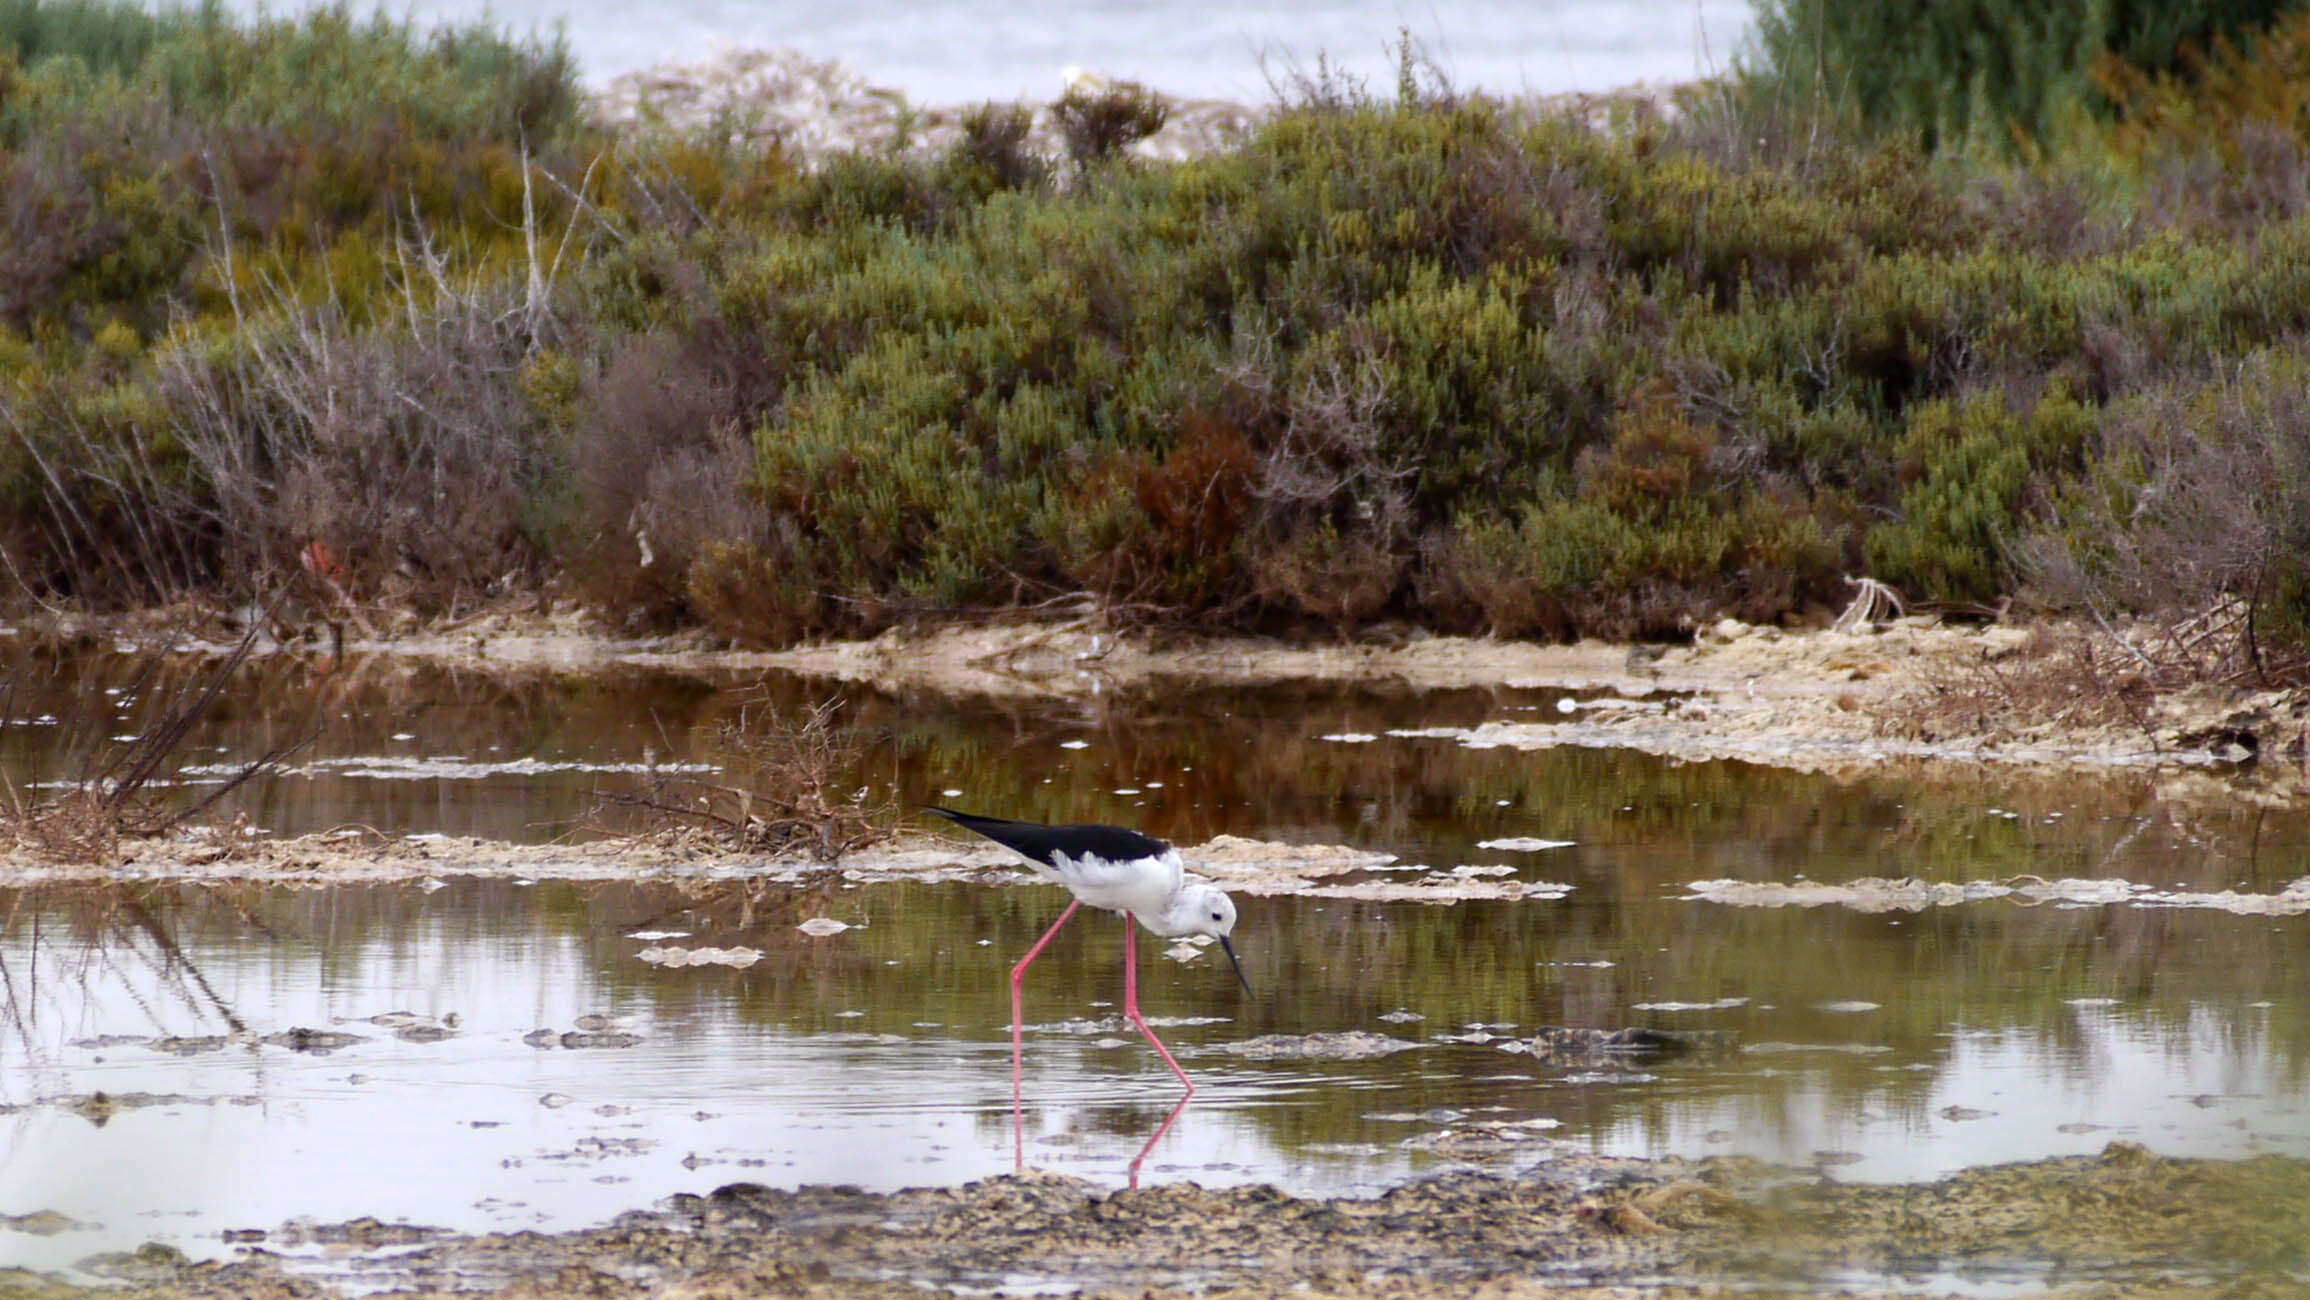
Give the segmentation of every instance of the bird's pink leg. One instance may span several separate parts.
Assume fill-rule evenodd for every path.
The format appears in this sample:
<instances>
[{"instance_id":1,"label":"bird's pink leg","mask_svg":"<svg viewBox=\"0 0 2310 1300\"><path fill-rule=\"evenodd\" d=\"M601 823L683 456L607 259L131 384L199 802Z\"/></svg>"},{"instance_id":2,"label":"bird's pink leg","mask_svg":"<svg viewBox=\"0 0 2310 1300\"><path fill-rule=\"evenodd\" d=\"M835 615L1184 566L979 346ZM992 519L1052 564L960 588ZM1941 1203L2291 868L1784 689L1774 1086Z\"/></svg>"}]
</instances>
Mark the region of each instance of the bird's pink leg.
<instances>
[{"instance_id":1,"label":"bird's pink leg","mask_svg":"<svg viewBox=\"0 0 2310 1300\"><path fill-rule=\"evenodd\" d=\"M1123 918L1126 929L1125 966L1125 1014L1155 1049L1181 1082L1190 1095L1196 1087L1148 1025L1139 1010L1136 992L1135 946L1135 919L1127 912Z\"/></svg>"},{"instance_id":2,"label":"bird's pink leg","mask_svg":"<svg viewBox=\"0 0 2310 1300\"><path fill-rule=\"evenodd\" d=\"M1023 1050L1023 1009L1021 993L1025 973L1082 904L1075 899L1054 923L1016 965L1011 973L1011 984L1013 1008L1014 1084L1014 1122L1016 1167L1020 1173L1024 1170L1022 1076Z\"/></svg>"},{"instance_id":3,"label":"bird's pink leg","mask_svg":"<svg viewBox=\"0 0 2310 1300\"><path fill-rule=\"evenodd\" d=\"M1192 1100L1192 1093L1182 1095L1174 1108L1141 1148L1128 1167L1129 1186L1134 1189L1138 1188L1140 1170L1147 1156L1176 1122Z\"/></svg>"}]
</instances>

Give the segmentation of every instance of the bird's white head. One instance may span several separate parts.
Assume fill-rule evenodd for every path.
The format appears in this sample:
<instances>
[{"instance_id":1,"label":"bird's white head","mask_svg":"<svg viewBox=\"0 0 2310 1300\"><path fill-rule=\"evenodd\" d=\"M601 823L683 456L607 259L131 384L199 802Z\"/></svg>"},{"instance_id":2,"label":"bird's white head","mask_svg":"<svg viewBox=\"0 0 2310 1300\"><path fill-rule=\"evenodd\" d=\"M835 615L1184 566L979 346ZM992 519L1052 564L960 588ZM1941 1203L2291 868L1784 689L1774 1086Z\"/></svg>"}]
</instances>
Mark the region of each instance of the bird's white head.
<instances>
[{"instance_id":1,"label":"bird's white head","mask_svg":"<svg viewBox=\"0 0 2310 1300\"><path fill-rule=\"evenodd\" d=\"M1171 932L1178 935L1200 934L1224 939L1231 933L1237 919L1236 908L1229 896L1214 886L1199 884L1191 884L1182 888L1172 907L1169 919L1175 927Z\"/></svg>"},{"instance_id":2,"label":"bird's white head","mask_svg":"<svg viewBox=\"0 0 2310 1300\"><path fill-rule=\"evenodd\" d=\"M1188 884L1181 889L1164 917L1160 932L1170 936L1201 934L1217 938L1247 992L1251 989L1229 937L1237 921L1237 912L1231 898L1217 887L1206 884Z\"/></svg>"}]
</instances>

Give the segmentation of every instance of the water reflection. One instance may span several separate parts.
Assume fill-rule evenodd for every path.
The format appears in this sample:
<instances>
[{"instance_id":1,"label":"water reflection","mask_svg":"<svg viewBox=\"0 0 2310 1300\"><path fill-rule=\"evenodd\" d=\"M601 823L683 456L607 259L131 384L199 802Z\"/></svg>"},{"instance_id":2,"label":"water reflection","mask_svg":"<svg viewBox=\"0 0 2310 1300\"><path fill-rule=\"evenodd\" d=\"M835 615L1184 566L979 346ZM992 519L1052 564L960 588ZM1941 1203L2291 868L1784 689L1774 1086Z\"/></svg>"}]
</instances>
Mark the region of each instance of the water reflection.
<instances>
[{"instance_id":1,"label":"water reflection","mask_svg":"<svg viewBox=\"0 0 2310 1300\"><path fill-rule=\"evenodd\" d=\"M1062 903L1057 890L949 885L853 886L834 878L812 886L456 882L432 893L386 887L42 890L3 895L0 1212L53 1209L90 1228L7 1244L16 1261L51 1266L156 1234L216 1254L223 1230L372 1215L466 1229L590 1224L672 1192L738 1181L935 1185L1002 1172L1011 1161L1007 967ZM2090 1151L2119 1136L2174 1154L2310 1153L2301 1016L2302 929L2223 914L1971 906L1899 919L1801 911L1743 912L1662 898L1582 899L1450 908L1275 898L1248 909L1238 936L1259 997L1249 1000L1211 961L1150 963L1144 1003L1202 1087L1147 1163L1150 1177L1275 1182L1297 1190L1373 1189L1470 1149L1449 1139L1537 1120L1485 1156L1515 1166L1556 1144L1622 1154L1746 1152L1855 1178L1926 1178L1982 1161ZM1030 1160L1115 1183L1177 1098L1177 1084L1121 1021L1112 919L1098 918L1051 949L1026 988ZM1728 1057L1588 1068L1508 1052L1536 1025L1713 1027L1737 1032L1744 1049ZM1421 1041L1421 1049L1365 1061L1250 1061L1219 1049L1255 1034L1364 1029ZM763 950L747 969L647 965L637 933ZM585 1023L639 1036L630 1048L563 1047L559 1035ZM360 1036L328 1054L293 1049L294 1028ZM822 939L795 928L814 915L853 927ZM1637 1003L1723 1003L1713 1009L1642 1011Z\"/></svg>"},{"instance_id":2,"label":"water reflection","mask_svg":"<svg viewBox=\"0 0 2310 1300\"><path fill-rule=\"evenodd\" d=\"M2196 889L2273 890L2310 870L2310 814L2236 802L2197 806L2163 800L2154 774L2040 776L2000 769L1927 782L1899 772L1841 780L1731 762L1685 763L1615 750L1472 751L1447 740L1386 738L1387 730L1550 716L1564 693L1545 689L1424 692L1331 684L1221 689L1172 682L1074 700L1000 701L840 688L787 675L700 674L639 669L491 674L375 657L327 674L289 658L251 663L186 745L194 763L223 764L317 732L290 774L245 788L221 808L279 836L352 825L540 843L583 832L602 791L635 789L634 765L727 763L726 726L771 727L836 694L861 758L843 782L910 803L938 799L1032 820L1117 820L1187 844L1225 833L1346 844L1461 862L1508 860L1478 843L1510 835L1575 840L1550 869L1581 872L1584 887L1635 896L1705 878L1837 880L1904 873L1942 881L2011 876L2117 876ZM140 691L123 687L142 672L131 656L91 655L65 662L20 658L7 666L11 719L54 718L53 726L0 725L0 765L20 787L86 771L111 736L131 734L197 677L198 664L163 660ZM1322 737L1361 734L1381 739L1352 744Z\"/></svg>"}]
</instances>

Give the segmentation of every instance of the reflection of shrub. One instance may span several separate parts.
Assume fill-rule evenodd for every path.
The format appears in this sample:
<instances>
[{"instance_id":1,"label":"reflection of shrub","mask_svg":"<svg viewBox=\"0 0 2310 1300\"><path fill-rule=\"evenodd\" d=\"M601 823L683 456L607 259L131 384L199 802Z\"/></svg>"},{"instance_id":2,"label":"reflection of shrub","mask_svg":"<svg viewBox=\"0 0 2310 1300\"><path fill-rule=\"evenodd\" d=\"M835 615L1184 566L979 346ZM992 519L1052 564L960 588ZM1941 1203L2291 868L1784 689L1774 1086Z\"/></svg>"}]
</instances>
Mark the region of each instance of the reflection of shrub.
<instances>
[{"instance_id":1,"label":"reflection of shrub","mask_svg":"<svg viewBox=\"0 0 2310 1300\"><path fill-rule=\"evenodd\" d=\"M78 732L85 728L98 736L74 778L50 783L64 788L28 796L11 781L0 781L0 845L14 844L56 862L113 867L122 841L157 838L199 819L248 781L271 774L311 737L282 744L241 765L221 780L203 776L197 797L180 797L189 756L183 743L244 664L261 632L253 624L232 651L193 680L176 686L157 655L142 667L132 699L87 693L104 701L101 711L66 721L64 734L52 747L60 754L91 743ZM0 688L0 727L25 721L8 715L14 693ZM110 710L137 709L133 734L114 735L126 717ZM11 664L12 673L23 673L23 664ZM241 846L227 842L225 853Z\"/></svg>"}]
</instances>

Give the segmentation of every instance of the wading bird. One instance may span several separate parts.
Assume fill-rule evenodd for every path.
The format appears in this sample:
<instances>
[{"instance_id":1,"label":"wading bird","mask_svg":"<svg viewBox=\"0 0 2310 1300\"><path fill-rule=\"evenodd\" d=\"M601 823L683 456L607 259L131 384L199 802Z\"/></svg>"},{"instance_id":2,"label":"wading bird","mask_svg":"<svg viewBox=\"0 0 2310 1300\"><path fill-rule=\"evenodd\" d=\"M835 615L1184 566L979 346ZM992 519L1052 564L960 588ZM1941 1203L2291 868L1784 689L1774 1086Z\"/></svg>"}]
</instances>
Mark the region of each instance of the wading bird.
<instances>
[{"instance_id":1,"label":"wading bird","mask_svg":"<svg viewBox=\"0 0 2310 1300\"><path fill-rule=\"evenodd\" d=\"M1085 904L1122 914L1125 920L1124 1007L1125 1017L1146 1038L1192 1096L1196 1086L1145 1021L1137 1002L1134 919L1159 937L1174 938L1200 934L1217 938L1247 993L1251 989L1229 938L1238 916L1231 898L1213 885L1187 880L1180 854L1166 842L1125 828L1094 824L1053 826L987 817L930 806L927 811L1017 852L1039 878L1068 887L1074 900L1011 971L1015 1149L1019 1167L1023 1169L1023 1013L1021 993L1025 973L1076 911ZM1160 1139L1187 1103L1185 1096L1147 1144ZM1131 1167L1134 1183L1144 1147Z\"/></svg>"}]
</instances>

